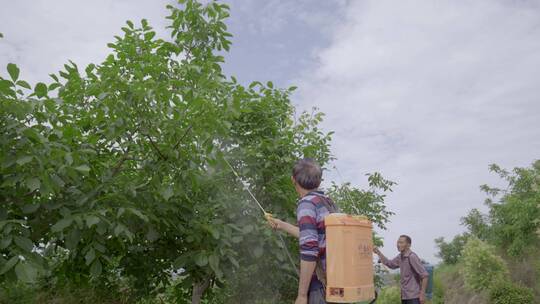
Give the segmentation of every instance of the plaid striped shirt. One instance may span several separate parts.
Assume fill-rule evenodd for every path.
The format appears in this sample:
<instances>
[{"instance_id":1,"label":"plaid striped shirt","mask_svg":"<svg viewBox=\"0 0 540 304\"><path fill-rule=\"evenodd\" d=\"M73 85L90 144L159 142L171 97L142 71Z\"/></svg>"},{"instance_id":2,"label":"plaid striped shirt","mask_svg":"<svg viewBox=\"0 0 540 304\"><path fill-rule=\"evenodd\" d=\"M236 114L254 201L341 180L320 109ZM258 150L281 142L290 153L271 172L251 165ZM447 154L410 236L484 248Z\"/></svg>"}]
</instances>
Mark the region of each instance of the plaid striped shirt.
<instances>
[{"instance_id":1,"label":"plaid striped shirt","mask_svg":"<svg viewBox=\"0 0 540 304\"><path fill-rule=\"evenodd\" d=\"M336 207L332 200L321 191L311 191L299 200L297 204L297 217L300 234L299 238L300 252L301 259L305 261L315 261L320 260L324 271L326 271L326 232L324 220L325 217L336 210L328 210ZM318 284L314 281L318 281L315 274L310 289Z\"/></svg>"}]
</instances>

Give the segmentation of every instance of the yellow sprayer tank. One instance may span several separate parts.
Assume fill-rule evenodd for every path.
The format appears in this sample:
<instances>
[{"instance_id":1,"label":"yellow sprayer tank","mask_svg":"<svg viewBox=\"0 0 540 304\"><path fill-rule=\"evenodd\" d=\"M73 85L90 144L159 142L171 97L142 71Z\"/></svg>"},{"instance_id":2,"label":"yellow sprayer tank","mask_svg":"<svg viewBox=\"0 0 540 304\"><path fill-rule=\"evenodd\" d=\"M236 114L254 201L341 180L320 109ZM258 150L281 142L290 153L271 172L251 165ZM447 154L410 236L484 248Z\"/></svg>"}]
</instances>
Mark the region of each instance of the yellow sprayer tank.
<instances>
[{"instance_id":1,"label":"yellow sprayer tank","mask_svg":"<svg viewBox=\"0 0 540 304\"><path fill-rule=\"evenodd\" d=\"M375 298L373 262L372 247L373 249L372 232L372 224L367 218L359 216L355 216L339 213L334 213L329 215L325 218L326 234L326 255L327 261L326 267L327 271L326 284L326 301L332 303L352 303L357 302L370 301Z\"/></svg>"}]
</instances>

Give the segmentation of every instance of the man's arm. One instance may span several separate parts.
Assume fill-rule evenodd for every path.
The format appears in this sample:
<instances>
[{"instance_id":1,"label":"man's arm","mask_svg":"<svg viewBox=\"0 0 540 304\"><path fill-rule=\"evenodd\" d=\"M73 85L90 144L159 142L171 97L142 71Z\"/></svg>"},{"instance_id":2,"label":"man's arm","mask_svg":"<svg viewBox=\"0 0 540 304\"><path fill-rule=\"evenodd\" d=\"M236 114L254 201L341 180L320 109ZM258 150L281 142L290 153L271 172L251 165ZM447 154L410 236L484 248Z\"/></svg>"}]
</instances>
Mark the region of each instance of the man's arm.
<instances>
[{"instance_id":1,"label":"man's arm","mask_svg":"<svg viewBox=\"0 0 540 304\"><path fill-rule=\"evenodd\" d=\"M299 238L300 232L298 227L291 224L275 218L273 218L271 214L266 214L265 216L269 223L272 228L281 230L295 237L295 238Z\"/></svg>"},{"instance_id":2,"label":"man's arm","mask_svg":"<svg viewBox=\"0 0 540 304\"><path fill-rule=\"evenodd\" d=\"M399 268L399 259L398 261L399 256L391 260L390 260L384 256L376 246L373 250L375 254L377 254L382 263L391 269L395 269Z\"/></svg>"},{"instance_id":3,"label":"man's arm","mask_svg":"<svg viewBox=\"0 0 540 304\"><path fill-rule=\"evenodd\" d=\"M297 303L307 303L307 297L311 280L316 267L316 261L309 261L301 260L300 267L300 277L299 281L298 294Z\"/></svg>"},{"instance_id":4,"label":"man's arm","mask_svg":"<svg viewBox=\"0 0 540 304\"><path fill-rule=\"evenodd\" d=\"M428 283L429 278L427 277L422 277L421 286L420 302L423 304L425 301L425 294L427 289Z\"/></svg>"},{"instance_id":5,"label":"man's arm","mask_svg":"<svg viewBox=\"0 0 540 304\"><path fill-rule=\"evenodd\" d=\"M298 227L286 222L281 221L281 225L280 229L285 232L296 238L299 238L300 232Z\"/></svg>"},{"instance_id":6,"label":"man's arm","mask_svg":"<svg viewBox=\"0 0 540 304\"><path fill-rule=\"evenodd\" d=\"M429 277L429 273L428 273L417 255L413 253L409 256L409 260L412 270L421 278L421 282L420 301L423 304L425 301L425 291L426 293Z\"/></svg>"}]
</instances>

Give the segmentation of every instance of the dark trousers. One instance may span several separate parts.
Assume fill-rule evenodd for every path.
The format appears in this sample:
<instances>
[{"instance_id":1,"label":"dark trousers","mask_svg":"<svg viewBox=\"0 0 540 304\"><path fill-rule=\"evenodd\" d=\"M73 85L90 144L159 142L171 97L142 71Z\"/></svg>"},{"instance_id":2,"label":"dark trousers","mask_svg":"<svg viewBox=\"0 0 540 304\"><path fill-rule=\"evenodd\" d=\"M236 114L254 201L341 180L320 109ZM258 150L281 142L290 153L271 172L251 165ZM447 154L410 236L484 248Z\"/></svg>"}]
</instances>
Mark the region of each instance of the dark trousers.
<instances>
[{"instance_id":1,"label":"dark trousers","mask_svg":"<svg viewBox=\"0 0 540 304\"><path fill-rule=\"evenodd\" d=\"M308 298L308 304L324 304L328 303L325 300L325 292L324 288L319 288L319 289L311 291L309 291Z\"/></svg>"},{"instance_id":2,"label":"dark trousers","mask_svg":"<svg viewBox=\"0 0 540 304\"><path fill-rule=\"evenodd\" d=\"M420 301L417 297L416 299L412 299L402 300L402 304L420 304Z\"/></svg>"}]
</instances>

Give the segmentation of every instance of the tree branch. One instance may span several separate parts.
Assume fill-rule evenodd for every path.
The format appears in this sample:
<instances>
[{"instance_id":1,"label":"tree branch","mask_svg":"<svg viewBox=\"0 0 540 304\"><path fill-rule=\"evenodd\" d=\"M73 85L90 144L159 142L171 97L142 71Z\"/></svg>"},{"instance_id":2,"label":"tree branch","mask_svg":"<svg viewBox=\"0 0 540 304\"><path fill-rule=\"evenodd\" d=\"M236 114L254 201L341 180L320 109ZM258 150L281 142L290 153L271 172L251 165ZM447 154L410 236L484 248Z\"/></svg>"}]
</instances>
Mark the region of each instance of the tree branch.
<instances>
[{"instance_id":1,"label":"tree branch","mask_svg":"<svg viewBox=\"0 0 540 304\"><path fill-rule=\"evenodd\" d=\"M167 157L162 153L153 140L150 136L146 134L145 136L149 141L151 145L156 151L159 155L161 159L166 160L167 160Z\"/></svg>"},{"instance_id":2,"label":"tree branch","mask_svg":"<svg viewBox=\"0 0 540 304\"><path fill-rule=\"evenodd\" d=\"M129 145L128 147L121 158L118 161L113 168L111 179L117 175L119 173L124 162L129 159Z\"/></svg>"},{"instance_id":3,"label":"tree branch","mask_svg":"<svg viewBox=\"0 0 540 304\"><path fill-rule=\"evenodd\" d=\"M173 150L176 150L182 141L187 135L191 130L193 126L194 125L190 125L186 130L184 133L175 145L174 144Z\"/></svg>"}]
</instances>

